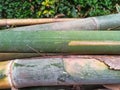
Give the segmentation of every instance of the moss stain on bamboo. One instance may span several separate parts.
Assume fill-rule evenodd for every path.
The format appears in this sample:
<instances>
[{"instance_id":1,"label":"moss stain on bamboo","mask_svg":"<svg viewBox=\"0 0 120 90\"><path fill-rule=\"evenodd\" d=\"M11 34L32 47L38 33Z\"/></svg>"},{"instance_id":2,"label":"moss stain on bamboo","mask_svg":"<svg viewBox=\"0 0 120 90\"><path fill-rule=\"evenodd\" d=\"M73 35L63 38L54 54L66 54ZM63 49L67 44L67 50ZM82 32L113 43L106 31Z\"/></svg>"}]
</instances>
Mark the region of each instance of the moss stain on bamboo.
<instances>
[{"instance_id":1,"label":"moss stain on bamboo","mask_svg":"<svg viewBox=\"0 0 120 90\"><path fill-rule=\"evenodd\" d=\"M6 70L0 70L0 80L4 79L6 76L4 72Z\"/></svg>"},{"instance_id":2,"label":"moss stain on bamboo","mask_svg":"<svg viewBox=\"0 0 120 90\"><path fill-rule=\"evenodd\" d=\"M43 69L46 69L52 67L50 66L54 66L58 68L63 68L63 65L60 63L51 63L50 65L46 65Z\"/></svg>"},{"instance_id":3,"label":"moss stain on bamboo","mask_svg":"<svg viewBox=\"0 0 120 90\"><path fill-rule=\"evenodd\" d=\"M60 63L53 63L50 65L60 68L62 68L64 66Z\"/></svg>"},{"instance_id":4,"label":"moss stain on bamboo","mask_svg":"<svg viewBox=\"0 0 120 90\"><path fill-rule=\"evenodd\" d=\"M17 67L35 67L37 65L27 65L16 63L14 63L14 66Z\"/></svg>"}]
</instances>

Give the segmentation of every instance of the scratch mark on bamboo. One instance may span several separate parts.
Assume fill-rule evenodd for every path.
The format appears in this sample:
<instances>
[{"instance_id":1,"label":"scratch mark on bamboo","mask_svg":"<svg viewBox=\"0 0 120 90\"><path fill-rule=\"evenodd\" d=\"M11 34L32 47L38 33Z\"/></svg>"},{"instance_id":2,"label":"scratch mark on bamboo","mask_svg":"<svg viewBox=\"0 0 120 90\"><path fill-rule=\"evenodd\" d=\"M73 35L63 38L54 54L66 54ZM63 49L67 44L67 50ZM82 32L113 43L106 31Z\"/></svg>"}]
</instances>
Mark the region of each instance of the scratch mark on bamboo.
<instances>
[{"instance_id":1,"label":"scratch mark on bamboo","mask_svg":"<svg viewBox=\"0 0 120 90\"><path fill-rule=\"evenodd\" d=\"M103 46L110 45L115 46L120 45L120 42L114 41L71 41L67 44L70 46Z\"/></svg>"},{"instance_id":2,"label":"scratch mark on bamboo","mask_svg":"<svg viewBox=\"0 0 120 90\"><path fill-rule=\"evenodd\" d=\"M93 20L94 23L96 27L96 30L100 29L99 28L98 24L98 20L94 17L90 19Z\"/></svg>"}]
</instances>

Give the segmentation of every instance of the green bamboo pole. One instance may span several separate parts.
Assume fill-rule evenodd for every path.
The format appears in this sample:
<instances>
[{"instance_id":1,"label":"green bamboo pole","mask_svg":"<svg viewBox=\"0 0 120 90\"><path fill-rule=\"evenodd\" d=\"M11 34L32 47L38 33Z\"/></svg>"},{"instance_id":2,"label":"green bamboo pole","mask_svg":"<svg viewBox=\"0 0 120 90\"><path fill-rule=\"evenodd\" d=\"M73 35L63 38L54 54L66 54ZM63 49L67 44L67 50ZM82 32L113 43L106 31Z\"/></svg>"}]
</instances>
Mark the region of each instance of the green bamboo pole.
<instances>
[{"instance_id":1,"label":"green bamboo pole","mask_svg":"<svg viewBox=\"0 0 120 90\"><path fill-rule=\"evenodd\" d=\"M117 30L118 29L119 31L120 27L120 14L113 14L104 16L92 17L83 19L71 20L73 21L59 22L46 24L38 25L29 26L17 28L6 29L9 30L18 30L16 31L21 30L19 31L24 30L72 30L70 29L75 30L106 30L106 29L108 30L113 29Z\"/></svg>"},{"instance_id":2,"label":"green bamboo pole","mask_svg":"<svg viewBox=\"0 0 120 90\"><path fill-rule=\"evenodd\" d=\"M80 31L42 31L28 31L30 32L24 31L1 31L0 34L0 52L4 52L4 53L8 52L17 53L54 53L71 54L120 54L120 32L118 31Z\"/></svg>"},{"instance_id":3,"label":"green bamboo pole","mask_svg":"<svg viewBox=\"0 0 120 90\"><path fill-rule=\"evenodd\" d=\"M52 86L63 86L80 85L84 85L89 84L87 85L102 84L119 84L120 82L120 56L99 56L94 55L90 56L83 55L81 56L66 56L48 57L44 58L46 57L23 59L16 59L18 60L0 62L0 89L13 87L15 88L19 88L37 86L45 86L43 87Z\"/></svg>"}]
</instances>

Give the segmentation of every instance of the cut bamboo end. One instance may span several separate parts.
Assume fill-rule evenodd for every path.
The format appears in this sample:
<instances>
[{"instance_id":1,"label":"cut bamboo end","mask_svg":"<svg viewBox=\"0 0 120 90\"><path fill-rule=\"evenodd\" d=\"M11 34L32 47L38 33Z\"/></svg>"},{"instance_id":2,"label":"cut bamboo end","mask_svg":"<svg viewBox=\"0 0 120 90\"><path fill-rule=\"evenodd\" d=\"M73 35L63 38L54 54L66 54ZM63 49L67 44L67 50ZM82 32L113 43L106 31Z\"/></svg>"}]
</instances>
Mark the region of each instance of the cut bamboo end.
<instances>
[{"instance_id":1,"label":"cut bamboo end","mask_svg":"<svg viewBox=\"0 0 120 90\"><path fill-rule=\"evenodd\" d=\"M9 81L7 74L8 66L10 62L11 61L3 61L5 62L0 62L0 89L4 89L9 88L11 87Z\"/></svg>"}]
</instances>

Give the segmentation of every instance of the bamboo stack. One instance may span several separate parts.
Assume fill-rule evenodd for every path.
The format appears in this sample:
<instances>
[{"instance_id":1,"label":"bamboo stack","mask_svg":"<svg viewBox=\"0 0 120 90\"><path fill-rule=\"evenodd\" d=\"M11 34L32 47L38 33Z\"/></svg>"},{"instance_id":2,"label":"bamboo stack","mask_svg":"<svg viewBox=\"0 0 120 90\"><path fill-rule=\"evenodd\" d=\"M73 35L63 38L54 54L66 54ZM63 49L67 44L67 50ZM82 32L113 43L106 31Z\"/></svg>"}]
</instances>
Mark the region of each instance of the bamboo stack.
<instances>
[{"instance_id":1,"label":"bamboo stack","mask_svg":"<svg viewBox=\"0 0 120 90\"><path fill-rule=\"evenodd\" d=\"M81 85L94 85L98 84L102 85L106 84L110 84L119 85L115 88L119 88L120 80L120 34L119 30L120 22L120 14L114 14L112 15L103 16L97 17L92 17L84 19L58 19L59 22L54 21L54 19L45 19L49 21L43 21L42 25L36 25L13 28L5 30L0 30L0 61L1 59L0 66L0 89L5 89L12 88L13 90L17 89L22 90L57 90L61 89L66 90L70 90L72 86L80 86L73 89L74 90L79 90ZM9 25L22 25L24 24L19 24L13 20ZM54 23L45 24L44 23L48 22L52 22ZM1 27L6 23L0 23ZM116 31L104 31L106 30L110 30L112 29ZM32 22L25 24L26 26ZM5 21L2 19L3 22ZM90 30L92 31L85 31Z\"/></svg>"}]
</instances>

